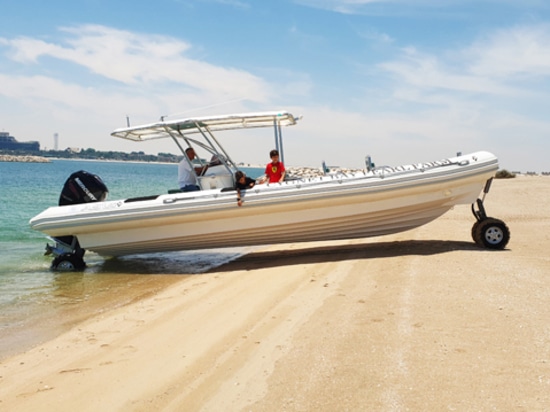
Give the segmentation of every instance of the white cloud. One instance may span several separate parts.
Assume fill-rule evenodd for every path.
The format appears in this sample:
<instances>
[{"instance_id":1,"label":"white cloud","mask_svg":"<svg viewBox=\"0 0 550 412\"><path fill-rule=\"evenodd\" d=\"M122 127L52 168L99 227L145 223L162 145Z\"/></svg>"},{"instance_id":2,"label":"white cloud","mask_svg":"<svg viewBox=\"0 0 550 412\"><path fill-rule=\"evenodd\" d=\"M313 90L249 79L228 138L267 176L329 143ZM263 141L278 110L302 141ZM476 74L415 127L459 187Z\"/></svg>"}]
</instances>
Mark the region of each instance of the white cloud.
<instances>
[{"instance_id":1,"label":"white cloud","mask_svg":"<svg viewBox=\"0 0 550 412\"><path fill-rule=\"evenodd\" d=\"M519 26L508 29L501 29L476 42L473 46L463 52L463 56L471 61L469 71L475 75L497 77L502 79L519 76L550 76L550 25L546 24Z\"/></svg>"},{"instance_id":2,"label":"white cloud","mask_svg":"<svg viewBox=\"0 0 550 412\"><path fill-rule=\"evenodd\" d=\"M371 40L383 44L389 44L394 42L394 40L391 36L386 33L381 32L374 28L365 28L367 29L362 29L358 31L359 36L367 40Z\"/></svg>"},{"instance_id":3,"label":"white cloud","mask_svg":"<svg viewBox=\"0 0 550 412\"><path fill-rule=\"evenodd\" d=\"M469 4L476 6L495 3L497 7L509 6L510 7L527 7L548 8L548 5L542 0L455 0L348 0L294 0L295 3L314 8L322 9L344 14L366 14L370 11L378 14L391 15L398 15L402 14L407 10L412 10L419 9L426 10L430 9L435 10L443 10L447 8L455 8L459 6L463 7Z\"/></svg>"},{"instance_id":4,"label":"white cloud","mask_svg":"<svg viewBox=\"0 0 550 412\"><path fill-rule=\"evenodd\" d=\"M472 93L485 93L498 95L518 93L518 90L494 80L489 76L472 74L467 71L463 64L452 59L448 61L439 56L424 54L411 47L404 50L399 59L379 64L378 67L395 77L400 83L430 92L434 89L442 89L450 91Z\"/></svg>"},{"instance_id":5,"label":"white cloud","mask_svg":"<svg viewBox=\"0 0 550 412\"><path fill-rule=\"evenodd\" d=\"M458 94L473 96L505 96L509 98L524 98L538 96L543 92L529 83L533 78L546 79L550 78L550 25L525 25L493 32L475 41L470 45L463 48L442 50L437 54L430 54L422 52L413 47L404 47L396 58L379 64L378 68L392 77L397 96L415 96L421 99L426 99L436 93L446 93L454 99L459 99Z\"/></svg>"},{"instance_id":6,"label":"white cloud","mask_svg":"<svg viewBox=\"0 0 550 412\"><path fill-rule=\"evenodd\" d=\"M66 146L93 147L99 150L144 150L155 154L158 150L175 151L173 144L162 148L127 147L127 143L115 140L108 135L115 128L125 125L124 115L129 115L133 124L155 121L161 116L186 111L195 115L200 108L219 106L219 112L250 110L245 106L263 105L272 98L272 85L252 73L236 68L217 66L193 57L191 44L168 36L147 35L104 27L87 25L62 29L64 37L56 41L22 37L12 39L0 38L0 46L12 62L11 74L7 69L0 73L0 104L11 125L18 125L16 129L7 125L15 135L21 138L28 136L34 140L45 140L42 146L48 146L48 141L53 132L59 132ZM4 58L4 68L8 62Z\"/></svg>"},{"instance_id":7,"label":"white cloud","mask_svg":"<svg viewBox=\"0 0 550 412\"><path fill-rule=\"evenodd\" d=\"M380 3L387 3L389 0L295 0L295 3L314 8L322 9L344 14L353 14L359 12L363 6Z\"/></svg>"},{"instance_id":8,"label":"white cloud","mask_svg":"<svg viewBox=\"0 0 550 412\"><path fill-rule=\"evenodd\" d=\"M104 78L130 86L138 85L153 88L159 84L166 83L192 90L199 90L224 99L242 97L255 101L264 101L269 98L270 91L268 85L261 79L243 70L216 66L185 55L190 53L191 45L181 40L166 36L138 34L96 25L87 25L61 29L70 36L58 44L30 38L19 38L9 41L4 39L2 44L11 46L11 59L21 63L36 63L39 58L50 57L67 61L83 67Z\"/></svg>"},{"instance_id":9,"label":"white cloud","mask_svg":"<svg viewBox=\"0 0 550 412\"><path fill-rule=\"evenodd\" d=\"M246 2L237 0L209 0L210 2L227 6L243 9L249 9L250 5Z\"/></svg>"}]
</instances>

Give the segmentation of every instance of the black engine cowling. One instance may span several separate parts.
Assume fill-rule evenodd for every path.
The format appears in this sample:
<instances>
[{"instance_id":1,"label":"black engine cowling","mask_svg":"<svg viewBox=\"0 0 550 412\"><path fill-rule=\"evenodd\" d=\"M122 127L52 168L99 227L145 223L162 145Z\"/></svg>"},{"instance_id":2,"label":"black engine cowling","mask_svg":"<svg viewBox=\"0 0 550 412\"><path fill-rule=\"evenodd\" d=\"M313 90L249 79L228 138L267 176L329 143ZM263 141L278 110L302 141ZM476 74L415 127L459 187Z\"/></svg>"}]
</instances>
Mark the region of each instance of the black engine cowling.
<instances>
[{"instance_id":1,"label":"black engine cowling","mask_svg":"<svg viewBox=\"0 0 550 412\"><path fill-rule=\"evenodd\" d=\"M108 193L108 189L99 176L82 170L69 175L70 176L65 183L59 199L59 206L104 201L107 197Z\"/></svg>"}]
</instances>

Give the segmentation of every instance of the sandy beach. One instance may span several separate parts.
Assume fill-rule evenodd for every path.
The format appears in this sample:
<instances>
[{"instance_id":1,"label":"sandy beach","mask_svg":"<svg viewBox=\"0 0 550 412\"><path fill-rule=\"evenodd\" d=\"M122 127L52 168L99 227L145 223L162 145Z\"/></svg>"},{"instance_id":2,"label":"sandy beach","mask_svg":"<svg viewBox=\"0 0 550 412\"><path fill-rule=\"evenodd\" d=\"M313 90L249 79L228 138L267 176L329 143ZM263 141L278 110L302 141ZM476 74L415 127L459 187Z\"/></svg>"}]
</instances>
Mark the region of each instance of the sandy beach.
<instances>
[{"instance_id":1,"label":"sandy beach","mask_svg":"<svg viewBox=\"0 0 550 412\"><path fill-rule=\"evenodd\" d=\"M189 277L140 300L95 316L50 341L0 362L0 410L11 411L462 411L550 411L550 215L550 177L522 176L494 182L485 203L489 215L505 220L511 231L511 240L504 252L477 248L469 235L474 219L468 205L459 206L427 226L395 235L361 240L269 246L205 274Z\"/></svg>"}]
</instances>

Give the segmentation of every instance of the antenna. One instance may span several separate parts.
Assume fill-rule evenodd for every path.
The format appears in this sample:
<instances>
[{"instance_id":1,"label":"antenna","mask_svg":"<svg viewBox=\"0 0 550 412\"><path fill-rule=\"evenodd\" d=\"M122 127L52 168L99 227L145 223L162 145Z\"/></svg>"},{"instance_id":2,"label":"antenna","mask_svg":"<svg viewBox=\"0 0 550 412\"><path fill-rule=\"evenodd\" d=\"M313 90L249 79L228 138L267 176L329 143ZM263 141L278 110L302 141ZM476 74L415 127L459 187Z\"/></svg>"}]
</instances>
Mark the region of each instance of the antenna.
<instances>
[{"instance_id":1,"label":"antenna","mask_svg":"<svg viewBox=\"0 0 550 412\"><path fill-rule=\"evenodd\" d=\"M130 122L129 117L127 114L126 117L127 127L130 127Z\"/></svg>"}]
</instances>

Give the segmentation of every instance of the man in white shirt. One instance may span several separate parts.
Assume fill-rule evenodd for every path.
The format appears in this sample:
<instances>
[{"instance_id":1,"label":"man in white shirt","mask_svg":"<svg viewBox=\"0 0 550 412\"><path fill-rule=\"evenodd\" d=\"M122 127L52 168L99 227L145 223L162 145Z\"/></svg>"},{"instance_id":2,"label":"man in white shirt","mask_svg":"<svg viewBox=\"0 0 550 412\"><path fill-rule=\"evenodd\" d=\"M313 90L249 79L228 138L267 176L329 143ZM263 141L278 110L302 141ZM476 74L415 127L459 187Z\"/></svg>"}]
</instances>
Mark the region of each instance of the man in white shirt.
<instances>
[{"instance_id":1,"label":"man in white shirt","mask_svg":"<svg viewBox=\"0 0 550 412\"><path fill-rule=\"evenodd\" d=\"M178 183L180 188L183 192L196 191L201 189L198 184L197 175L200 175L205 169L206 171L207 166L201 167L195 167L193 172L191 164L192 160L196 158L196 154L193 148L187 148L185 152L186 155L189 160L183 158L180 162L178 166Z\"/></svg>"}]
</instances>

